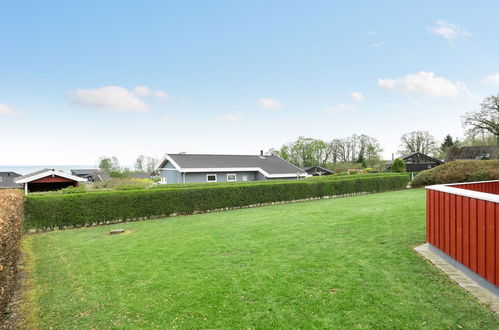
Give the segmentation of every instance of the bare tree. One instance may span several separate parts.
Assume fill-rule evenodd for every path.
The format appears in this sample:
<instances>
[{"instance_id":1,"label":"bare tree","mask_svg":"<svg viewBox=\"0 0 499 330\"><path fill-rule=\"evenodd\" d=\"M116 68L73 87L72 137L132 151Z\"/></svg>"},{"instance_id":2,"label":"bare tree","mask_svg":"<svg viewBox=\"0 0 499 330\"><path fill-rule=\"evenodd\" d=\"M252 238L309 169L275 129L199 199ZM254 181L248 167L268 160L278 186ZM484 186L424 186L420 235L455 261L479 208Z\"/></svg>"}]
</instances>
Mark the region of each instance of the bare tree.
<instances>
[{"instance_id":1,"label":"bare tree","mask_svg":"<svg viewBox=\"0 0 499 330\"><path fill-rule=\"evenodd\" d=\"M470 136L474 136L480 133L489 133L496 137L496 145L499 146L499 93L496 95L492 95L485 98L481 104L481 110L474 112L470 112L463 116L463 126L467 128L467 134Z\"/></svg>"},{"instance_id":2,"label":"bare tree","mask_svg":"<svg viewBox=\"0 0 499 330\"><path fill-rule=\"evenodd\" d=\"M404 134L401 138L401 143L399 152L402 154L406 154L415 152L419 152L425 154L431 155L435 155L438 151L438 145L434 137L426 131L416 131Z\"/></svg>"},{"instance_id":3,"label":"bare tree","mask_svg":"<svg viewBox=\"0 0 499 330\"><path fill-rule=\"evenodd\" d=\"M144 172L146 163L146 159L145 156L141 155L139 155L136 160L135 165L135 170L138 172Z\"/></svg>"},{"instance_id":4,"label":"bare tree","mask_svg":"<svg viewBox=\"0 0 499 330\"><path fill-rule=\"evenodd\" d=\"M154 171L157 163L158 161L158 159L153 157L147 157L146 168L147 172L150 173Z\"/></svg>"}]
</instances>

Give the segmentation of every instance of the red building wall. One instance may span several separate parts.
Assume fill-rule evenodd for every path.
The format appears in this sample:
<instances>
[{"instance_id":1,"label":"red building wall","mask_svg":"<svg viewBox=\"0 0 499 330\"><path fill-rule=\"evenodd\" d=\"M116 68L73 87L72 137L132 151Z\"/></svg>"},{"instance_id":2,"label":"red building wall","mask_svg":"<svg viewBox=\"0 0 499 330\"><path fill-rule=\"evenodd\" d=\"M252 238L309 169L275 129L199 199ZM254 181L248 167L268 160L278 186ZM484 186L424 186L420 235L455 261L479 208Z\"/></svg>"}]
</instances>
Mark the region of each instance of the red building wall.
<instances>
[{"instance_id":1,"label":"red building wall","mask_svg":"<svg viewBox=\"0 0 499 330\"><path fill-rule=\"evenodd\" d=\"M427 191L427 241L470 269L497 286L499 286L499 203L482 199L462 196L457 193L451 193L434 190L429 187ZM499 191L499 181L466 185L454 185L455 188L485 192L496 195Z\"/></svg>"}]
</instances>

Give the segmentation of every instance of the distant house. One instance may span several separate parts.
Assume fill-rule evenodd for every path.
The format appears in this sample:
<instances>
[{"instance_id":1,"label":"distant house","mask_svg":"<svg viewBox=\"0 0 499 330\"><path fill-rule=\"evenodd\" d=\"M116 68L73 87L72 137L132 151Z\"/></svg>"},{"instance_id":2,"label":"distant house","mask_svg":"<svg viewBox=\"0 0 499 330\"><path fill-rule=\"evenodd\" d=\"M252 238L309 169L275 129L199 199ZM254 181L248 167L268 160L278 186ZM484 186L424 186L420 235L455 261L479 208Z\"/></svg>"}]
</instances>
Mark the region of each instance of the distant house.
<instances>
[{"instance_id":1,"label":"distant house","mask_svg":"<svg viewBox=\"0 0 499 330\"><path fill-rule=\"evenodd\" d=\"M128 177L135 179L149 179L151 178L151 174L143 172L133 172L135 173L130 173L130 176Z\"/></svg>"},{"instance_id":2,"label":"distant house","mask_svg":"<svg viewBox=\"0 0 499 330\"><path fill-rule=\"evenodd\" d=\"M210 182L239 182L278 179L299 179L307 176L306 172L277 156L249 155L230 155L196 154L167 154L159 163L156 170L159 174L160 182L164 184L181 183Z\"/></svg>"},{"instance_id":3,"label":"distant house","mask_svg":"<svg viewBox=\"0 0 499 330\"><path fill-rule=\"evenodd\" d=\"M431 169L444 163L442 161L432 157L419 152L415 152L410 154L399 157L403 160L406 166L406 172L420 172L424 170ZM387 170L391 170L391 162L387 164Z\"/></svg>"},{"instance_id":4,"label":"distant house","mask_svg":"<svg viewBox=\"0 0 499 330\"><path fill-rule=\"evenodd\" d=\"M22 175L19 174L14 172L0 172L0 189L17 188L21 188L21 185L18 184L14 182L14 179Z\"/></svg>"},{"instance_id":5,"label":"distant house","mask_svg":"<svg viewBox=\"0 0 499 330\"><path fill-rule=\"evenodd\" d=\"M31 192L35 192L57 190L65 188L71 186L77 186L81 182L86 182L87 180L83 178L52 169L44 169L32 173L15 178L14 182L17 184L22 185L26 193Z\"/></svg>"},{"instance_id":6,"label":"distant house","mask_svg":"<svg viewBox=\"0 0 499 330\"><path fill-rule=\"evenodd\" d=\"M445 162L455 161L456 160L482 160L499 159L499 147L495 146L470 146L466 147L451 147L448 152Z\"/></svg>"},{"instance_id":7,"label":"distant house","mask_svg":"<svg viewBox=\"0 0 499 330\"><path fill-rule=\"evenodd\" d=\"M316 176L331 175L336 173L332 171L323 167L317 166L312 166L310 167L302 167L302 171L303 170L307 173L313 176Z\"/></svg>"},{"instance_id":8,"label":"distant house","mask_svg":"<svg viewBox=\"0 0 499 330\"><path fill-rule=\"evenodd\" d=\"M85 179L90 182L99 182L104 181L110 179L110 175L97 169L71 169L71 174Z\"/></svg>"}]
</instances>

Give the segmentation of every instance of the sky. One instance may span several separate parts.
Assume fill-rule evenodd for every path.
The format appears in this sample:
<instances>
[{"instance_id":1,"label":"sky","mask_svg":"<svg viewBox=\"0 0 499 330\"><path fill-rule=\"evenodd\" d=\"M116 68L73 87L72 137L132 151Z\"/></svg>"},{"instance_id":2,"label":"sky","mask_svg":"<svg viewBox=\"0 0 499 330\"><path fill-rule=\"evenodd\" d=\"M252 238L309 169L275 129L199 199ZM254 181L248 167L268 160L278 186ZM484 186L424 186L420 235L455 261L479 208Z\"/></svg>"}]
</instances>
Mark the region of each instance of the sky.
<instances>
[{"instance_id":1,"label":"sky","mask_svg":"<svg viewBox=\"0 0 499 330\"><path fill-rule=\"evenodd\" d=\"M301 136L330 140L364 133L378 139L384 149L383 156L388 160L399 148L401 134L424 129L441 141L447 133L462 138L461 115L479 109L482 98L499 92L499 1L257 1L1 1L0 9L0 165L75 164L96 164L100 156L116 156L122 164L133 164L138 154L159 157L167 153L255 154L297 139Z\"/></svg>"}]
</instances>

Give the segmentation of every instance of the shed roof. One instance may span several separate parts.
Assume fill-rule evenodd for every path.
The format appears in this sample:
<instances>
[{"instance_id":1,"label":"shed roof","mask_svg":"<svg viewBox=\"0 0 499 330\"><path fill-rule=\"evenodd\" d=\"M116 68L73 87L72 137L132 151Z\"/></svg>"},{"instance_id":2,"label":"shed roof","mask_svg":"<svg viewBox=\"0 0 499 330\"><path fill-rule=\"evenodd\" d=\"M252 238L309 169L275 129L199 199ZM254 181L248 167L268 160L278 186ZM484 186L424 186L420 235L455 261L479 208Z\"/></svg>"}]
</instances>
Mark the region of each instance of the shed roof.
<instances>
[{"instance_id":1,"label":"shed roof","mask_svg":"<svg viewBox=\"0 0 499 330\"><path fill-rule=\"evenodd\" d=\"M323 167L319 166L311 166L307 167L302 167L302 171L303 170L306 172L312 171L316 172L320 172L332 174L334 174L336 173L332 171Z\"/></svg>"},{"instance_id":2,"label":"shed roof","mask_svg":"<svg viewBox=\"0 0 499 330\"><path fill-rule=\"evenodd\" d=\"M26 183L40 179L49 176L57 176L79 182L86 182L87 180L77 176L65 173L61 171L58 171L54 169L43 169L38 171L37 171L21 176L20 176L15 179L15 183L19 184Z\"/></svg>"},{"instance_id":3,"label":"shed roof","mask_svg":"<svg viewBox=\"0 0 499 330\"><path fill-rule=\"evenodd\" d=\"M306 176L306 173L300 168L277 156L245 155L228 155L206 154L167 154L163 160L159 164L158 168L162 168L169 160L176 169L182 172L239 171L259 171L267 177L302 176Z\"/></svg>"}]
</instances>

